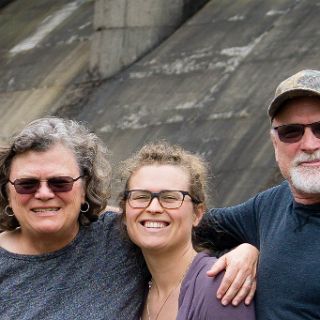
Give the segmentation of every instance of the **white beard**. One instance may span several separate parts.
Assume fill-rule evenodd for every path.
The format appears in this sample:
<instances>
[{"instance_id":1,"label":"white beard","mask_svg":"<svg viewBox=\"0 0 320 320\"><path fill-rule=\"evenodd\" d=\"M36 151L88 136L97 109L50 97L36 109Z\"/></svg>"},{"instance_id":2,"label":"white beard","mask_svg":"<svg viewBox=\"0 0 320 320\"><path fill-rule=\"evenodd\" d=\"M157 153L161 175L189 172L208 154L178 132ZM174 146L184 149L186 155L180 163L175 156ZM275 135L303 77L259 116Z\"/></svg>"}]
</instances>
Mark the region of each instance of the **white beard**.
<instances>
[{"instance_id":1,"label":"white beard","mask_svg":"<svg viewBox=\"0 0 320 320\"><path fill-rule=\"evenodd\" d=\"M291 182L294 188L305 193L310 194L320 194L320 167L306 167L298 164L304 161L310 161L320 159L320 152L318 151L312 154L300 153L294 160L292 165L290 169L290 176Z\"/></svg>"}]
</instances>

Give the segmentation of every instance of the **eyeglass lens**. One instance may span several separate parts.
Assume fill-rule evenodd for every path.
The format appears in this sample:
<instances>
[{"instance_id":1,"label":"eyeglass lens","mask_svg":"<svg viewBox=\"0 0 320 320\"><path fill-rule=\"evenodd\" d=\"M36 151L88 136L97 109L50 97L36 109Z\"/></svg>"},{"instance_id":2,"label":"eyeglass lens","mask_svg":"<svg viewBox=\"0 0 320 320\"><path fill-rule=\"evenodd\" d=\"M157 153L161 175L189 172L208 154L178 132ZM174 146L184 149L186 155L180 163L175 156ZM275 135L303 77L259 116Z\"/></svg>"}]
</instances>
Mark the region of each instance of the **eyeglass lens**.
<instances>
[{"instance_id":1,"label":"eyeglass lens","mask_svg":"<svg viewBox=\"0 0 320 320\"><path fill-rule=\"evenodd\" d=\"M306 124L294 124L284 125L277 127L273 128L277 131L279 138L282 142L289 143L293 143L297 142L301 140L304 134L305 130L306 127L310 127L312 132L314 136L320 139L320 122L314 122L316 123Z\"/></svg>"},{"instance_id":2,"label":"eyeglass lens","mask_svg":"<svg viewBox=\"0 0 320 320\"><path fill-rule=\"evenodd\" d=\"M179 208L182 204L186 193L184 194L180 191L161 191L158 193L153 193L149 191L145 190L129 190L128 200L129 204L132 208L147 208L150 204L154 197L158 199L162 207L168 209Z\"/></svg>"},{"instance_id":3,"label":"eyeglass lens","mask_svg":"<svg viewBox=\"0 0 320 320\"><path fill-rule=\"evenodd\" d=\"M41 180L37 179L33 178L25 178L17 179L13 182L9 180L9 182L13 185L14 185L16 192L20 194L30 194L34 193L39 189L41 181L46 181L48 185L49 188L54 192L66 192L71 191L73 186L74 182L81 178L82 176L76 177L78 178L73 178L69 176L60 176L58 177L53 177L47 180Z\"/></svg>"}]
</instances>

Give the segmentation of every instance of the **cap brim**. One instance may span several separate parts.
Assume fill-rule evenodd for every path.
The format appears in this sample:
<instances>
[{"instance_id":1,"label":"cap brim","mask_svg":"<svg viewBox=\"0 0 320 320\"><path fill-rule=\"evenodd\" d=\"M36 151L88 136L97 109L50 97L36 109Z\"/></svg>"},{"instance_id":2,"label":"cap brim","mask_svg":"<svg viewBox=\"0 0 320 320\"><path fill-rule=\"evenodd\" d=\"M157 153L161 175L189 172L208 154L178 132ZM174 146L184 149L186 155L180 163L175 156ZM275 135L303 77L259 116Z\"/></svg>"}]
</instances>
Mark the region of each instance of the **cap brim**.
<instances>
[{"instance_id":1,"label":"cap brim","mask_svg":"<svg viewBox=\"0 0 320 320\"><path fill-rule=\"evenodd\" d=\"M273 119L276 114L284 103L286 101L293 98L303 97L314 96L320 96L320 92L311 90L309 89L292 89L294 90L289 90L284 92L273 99L268 108L268 113L271 119Z\"/></svg>"}]
</instances>

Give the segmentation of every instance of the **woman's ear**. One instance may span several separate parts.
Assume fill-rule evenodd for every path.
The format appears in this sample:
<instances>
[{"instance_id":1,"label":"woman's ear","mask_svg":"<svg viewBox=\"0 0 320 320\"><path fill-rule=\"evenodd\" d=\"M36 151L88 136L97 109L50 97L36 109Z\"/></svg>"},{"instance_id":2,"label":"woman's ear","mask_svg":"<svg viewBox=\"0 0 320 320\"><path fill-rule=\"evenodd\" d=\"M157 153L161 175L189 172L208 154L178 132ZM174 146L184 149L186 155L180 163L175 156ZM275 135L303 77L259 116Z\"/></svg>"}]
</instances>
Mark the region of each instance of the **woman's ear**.
<instances>
[{"instance_id":1,"label":"woman's ear","mask_svg":"<svg viewBox=\"0 0 320 320\"><path fill-rule=\"evenodd\" d=\"M199 223L203 216L206 210L205 204L201 203L197 205L196 205L194 210L193 219L193 227L196 227Z\"/></svg>"}]
</instances>

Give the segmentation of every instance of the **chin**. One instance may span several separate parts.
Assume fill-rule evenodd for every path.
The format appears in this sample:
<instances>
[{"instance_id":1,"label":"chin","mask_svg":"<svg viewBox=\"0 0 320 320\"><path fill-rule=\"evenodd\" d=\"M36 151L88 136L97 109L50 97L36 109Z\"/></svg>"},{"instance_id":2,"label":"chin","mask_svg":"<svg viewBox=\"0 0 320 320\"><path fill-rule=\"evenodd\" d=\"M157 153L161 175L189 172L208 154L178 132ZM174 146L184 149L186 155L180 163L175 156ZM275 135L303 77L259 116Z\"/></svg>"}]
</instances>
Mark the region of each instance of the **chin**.
<instances>
[{"instance_id":1,"label":"chin","mask_svg":"<svg viewBox=\"0 0 320 320\"><path fill-rule=\"evenodd\" d=\"M302 168L296 167L291 170L290 179L292 184L295 189L307 194L320 194L320 178L319 169L317 168Z\"/></svg>"},{"instance_id":2,"label":"chin","mask_svg":"<svg viewBox=\"0 0 320 320\"><path fill-rule=\"evenodd\" d=\"M166 244L165 245L162 241L161 243L157 242L147 242L143 241L139 243L135 243L141 248L142 251L149 252L156 252L161 251L168 248L167 247Z\"/></svg>"},{"instance_id":3,"label":"chin","mask_svg":"<svg viewBox=\"0 0 320 320\"><path fill-rule=\"evenodd\" d=\"M34 225L34 230L35 230L40 234L47 234L45 235L51 234L53 235L60 232L63 226L60 224L55 222L51 222L47 221L49 222L43 222L35 226Z\"/></svg>"}]
</instances>

